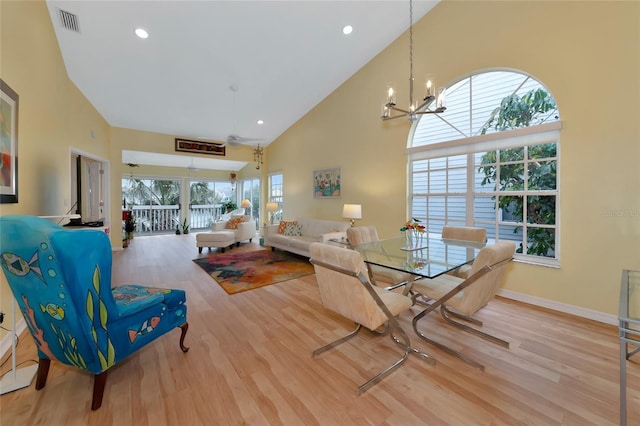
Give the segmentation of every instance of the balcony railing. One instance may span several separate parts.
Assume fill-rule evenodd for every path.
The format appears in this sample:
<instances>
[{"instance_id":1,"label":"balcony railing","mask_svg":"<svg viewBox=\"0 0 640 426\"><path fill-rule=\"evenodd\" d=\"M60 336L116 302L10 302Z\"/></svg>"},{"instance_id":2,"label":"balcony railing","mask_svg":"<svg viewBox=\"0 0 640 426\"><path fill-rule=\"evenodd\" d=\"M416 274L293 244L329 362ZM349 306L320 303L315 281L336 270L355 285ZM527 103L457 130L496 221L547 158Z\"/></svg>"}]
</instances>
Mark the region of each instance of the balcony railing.
<instances>
[{"instance_id":1,"label":"balcony railing","mask_svg":"<svg viewBox=\"0 0 640 426\"><path fill-rule=\"evenodd\" d=\"M136 225L135 234L156 233L163 233L175 231L177 224L182 224L183 218L181 207L180 205L133 205L132 210ZM189 222L190 230L206 229L211 227L213 221L219 218L222 214L222 204L217 204L213 205L189 205ZM182 230L180 225L179 229Z\"/></svg>"}]
</instances>

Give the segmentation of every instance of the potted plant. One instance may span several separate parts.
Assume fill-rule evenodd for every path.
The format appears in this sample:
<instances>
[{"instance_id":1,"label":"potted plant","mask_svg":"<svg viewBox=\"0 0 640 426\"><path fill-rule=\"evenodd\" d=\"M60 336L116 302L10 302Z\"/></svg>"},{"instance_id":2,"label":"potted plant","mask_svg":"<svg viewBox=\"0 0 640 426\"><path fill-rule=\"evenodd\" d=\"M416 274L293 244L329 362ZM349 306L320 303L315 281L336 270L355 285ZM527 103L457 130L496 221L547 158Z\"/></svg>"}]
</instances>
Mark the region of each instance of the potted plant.
<instances>
[{"instance_id":1,"label":"potted plant","mask_svg":"<svg viewBox=\"0 0 640 426\"><path fill-rule=\"evenodd\" d=\"M222 207L225 212L225 213L229 213L234 210L236 210L238 207L235 201L231 200L228 200L222 204Z\"/></svg>"},{"instance_id":2,"label":"potted plant","mask_svg":"<svg viewBox=\"0 0 640 426\"><path fill-rule=\"evenodd\" d=\"M182 225L182 233L184 234L188 234L189 232L189 224L187 224L187 221L186 216L183 221L181 227Z\"/></svg>"},{"instance_id":3,"label":"potted plant","mask_svg":"<svg viewBox=\"0 0 640 426\"><path fill-rule=\"evenodd\" d=\"M136 220L132 212L129 212L125 221L124 226L125 231L127 236L128 241L129 240L133 239L133 234L135 230L136 226Z\"/></svg>"}]
</instances>

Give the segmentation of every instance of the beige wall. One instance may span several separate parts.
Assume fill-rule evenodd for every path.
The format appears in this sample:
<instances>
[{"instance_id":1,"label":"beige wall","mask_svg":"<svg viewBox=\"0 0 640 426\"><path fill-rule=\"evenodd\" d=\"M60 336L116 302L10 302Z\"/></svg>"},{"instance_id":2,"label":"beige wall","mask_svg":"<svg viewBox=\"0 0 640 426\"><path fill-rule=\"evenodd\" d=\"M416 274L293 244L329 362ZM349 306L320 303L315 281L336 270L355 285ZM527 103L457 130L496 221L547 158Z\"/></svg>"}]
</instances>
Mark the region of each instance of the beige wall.
<instances>
[{"instance_id":1,"label":"beige wall","mask_svg":"<svg viewBox=\"0 0 640 426\"><path fill-rule=\"evenodd\" d=\"M429 73L442 85L480 69L499 67L527 71L545 84L557 99L563 122L561 141L561 268L555 269L521 264L514 265L505 288L521 293L610 314L617 313L618 282L621 268L640 268L640 131L638 127L640 90L639 77L639 4L635 2L518 2L444 1L414 27L416 80ZM406 218L406 142L411 127L403 120L382 123L379 118L384 89L388 81L398 84L400 104L406 94L408 35L397 40L267 148L268 161L258 173L252 163L238 174L242 178L282 171L285 177L285 217L309 216L340 220L343 203L361 203L364 217L358 224L376 224L383 237L394 236ZM173 136L110 127L67 77L45 2L0 2L0 7L0 75L20 96L19 153L19 204L0 204L0 214L58 214L68 209L64 202L69 198L69 153L72 148L111 160L111 210L112 244L119 247L120 187L120 178L131 170L121 164L121 149L172 152ZM337 166L343 167L343 194L341 199L313 199L312 170ZM141 168L139 174L181 176L178 170ZM2 276L0 310L10 312L8 289ZM252 161L252 153L239 151L237 159Z\"/></svg>"},{"instance_id":2,"label":"beige wall","mask_svg":"<svg viewBox=\"0 0 640 426\"><path fill-rule=\"evenodd\" d=\"M70 209L70 152L72 148L102 158L109 158L109 126L68 78L45 2L23 2L1 1L0 8L0 76L19 96L18 157L18 204L0 204L0 214L61 215ZM11 294L3 274L0 274L0 310L8 314L11 310ZM90 136L93 130L95 137Z\"/></svg>"},{"instance_id":3,"label":"beige wall","mask_svg":"<svg viewBox=\"0 0 640 426\"><path fill-rule=\"evenodd\" d=\"M560 153L561 267L557 269L519 263L512 266L505 289L586 309L616 315L620 273L623 268L640 269L640 116L639 21L639 2L520 2L444 1L414 26L414 73L418 83L429 72L442 85L474 72L490 68L503 68L519 70L532 74L550 89L557 101L563 122ZM398 88L398 104L406 103L408 68L408 37L406 33L287 131L269 147L269 171L284 172L284 216L289 219L305 215L340 220L342 203L361 203L363 211L362 225L375 224L384 238L398 235L399 227L407 219L406 182L407 159L404 152L411 124L401 119L383 123L379 118L384 91L387 82L394 82ZM312 196L311 170L334 166L343 166L343 199L317 200Z\"/></svg>"},{"instance_id":4,"label":"beige wall","mask_svg":"<svg viewBox=\"0 0 640 426\"><path fill-rule=\"evenodd\" d=\"M185 168L164 167L141 165L133 168L122 163L122 150L128 150L177 155L182 154L175 151L175 136L171 135L113 127L110 134L112 167L111 178L112 197L115 201L111 204L112 230L112 235L121 235L122 225L120 220L122 205L121 178L133 175L137 177L170 177L180 179L188 179L197 178L219 180L229 180L230 171L201 170L194 172L190 172ZM227 147L224 159L249 162L243 169L237 172L237 180L248 179L258 177L263 170L256 170L253 161L253 149L249 146L240 146L236 147ZM115 247L121 247L123 243L113 236L111 244ZM211 159L211 156L188 153L189 156L198 156Z\"/></svg>"}]
</instances>

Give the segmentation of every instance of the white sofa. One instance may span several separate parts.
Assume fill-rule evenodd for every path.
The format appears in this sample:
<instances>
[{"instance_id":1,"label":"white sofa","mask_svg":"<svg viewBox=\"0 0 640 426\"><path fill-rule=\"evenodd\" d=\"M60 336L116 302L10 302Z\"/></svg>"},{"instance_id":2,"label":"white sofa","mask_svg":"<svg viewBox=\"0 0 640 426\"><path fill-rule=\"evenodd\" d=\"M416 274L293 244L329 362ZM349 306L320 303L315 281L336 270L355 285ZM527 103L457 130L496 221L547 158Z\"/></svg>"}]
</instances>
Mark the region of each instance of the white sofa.
<instances>
[{"instance_id":1,"label":"white sofa","mask_svg":"<svg viewBox=\"0 0 640 426\"><path fill-rule=\"evenodd\" d=\"M265 228L264 243L267 246L271 246L273 251L277 248L304 256L310 257L309 246L314 242L320 242L327 243L330 239L346 240L346 230L349 226L349 222L324 220L307 218L299 218L295 220L300 227L300 235L285 235L279 232L279 224L270 225Z\"/></svg>"}]
</instances>

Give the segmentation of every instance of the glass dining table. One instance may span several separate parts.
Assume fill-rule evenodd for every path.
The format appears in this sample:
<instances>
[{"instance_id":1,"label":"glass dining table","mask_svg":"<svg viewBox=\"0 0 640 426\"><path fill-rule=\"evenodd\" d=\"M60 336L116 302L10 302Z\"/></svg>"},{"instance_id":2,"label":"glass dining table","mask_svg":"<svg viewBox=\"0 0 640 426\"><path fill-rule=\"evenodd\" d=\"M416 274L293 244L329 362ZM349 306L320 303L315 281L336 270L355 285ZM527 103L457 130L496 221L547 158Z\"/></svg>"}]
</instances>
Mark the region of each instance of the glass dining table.
<instances>
[{"instance_id":1,"label":"glass dining table","mask_svg":"<svg viewBox=\"0 0 640 426\"><path fill-rule=\"evenodd\" d=\"M479 250L486 244L469 241L443 239L439 237L429 237L408 243L404 237L391 238L353 246L352 248L360 253L365 263L369 265L376 265L411 274L415 279L422 278L434 278L458 268L473 261ZM412 286L407 285L403 293L408 294Z\"/></svg>"},{"instance_id":2,"label":"glass dining table","mask_svg":"<svg viewBox=\"0 0 640 426\"><path fill-rule=\"evenodd\" d=\"M619 332L620 354L620 426L626 426L627 424L626 363L632 357L640 352L640 271L634 270L623 270L622 275L620 291L619 312Z\"/></svg>"}]
</instances>

